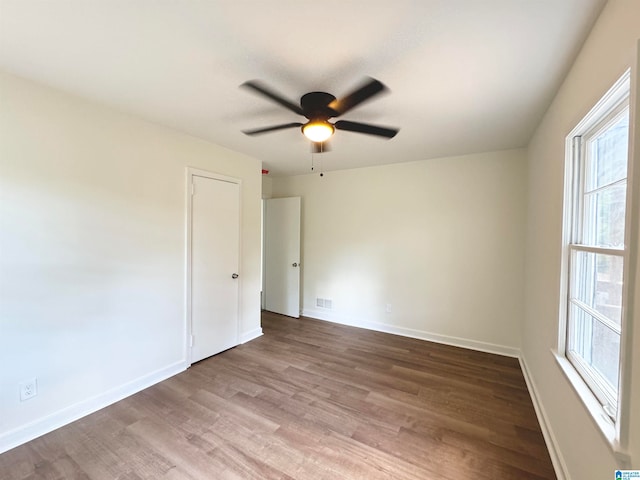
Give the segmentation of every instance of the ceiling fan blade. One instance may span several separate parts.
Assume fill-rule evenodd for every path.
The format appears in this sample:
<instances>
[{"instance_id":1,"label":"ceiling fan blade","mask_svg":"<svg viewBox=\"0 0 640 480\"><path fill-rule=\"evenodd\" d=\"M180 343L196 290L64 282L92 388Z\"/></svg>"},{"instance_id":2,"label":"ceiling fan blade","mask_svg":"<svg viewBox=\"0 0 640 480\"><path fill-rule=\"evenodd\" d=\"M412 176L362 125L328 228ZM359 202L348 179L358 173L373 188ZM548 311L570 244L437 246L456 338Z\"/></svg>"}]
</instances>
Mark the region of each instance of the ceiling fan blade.
<instances>
[{"instance_id":1,"label":"ceiling fan blade","mask_svg":"<svg viewBox=\"0 0 640 480\"><path fill-rule=\"evenodd\" d=\"M344 97L333 101L327 106L337 113L335 116L340 116L358 105L387 89L384 84L377 80L370 77L367 82L359 88L350 93Z\"/></svg>"},{"instance_id":2,"label":"ceiling fan blade","mask_svg":"<svg viewBox=\"0 0 640 480\"><path fill-rule=\"evenodd\" d=\"M242 130L247 135L255 135L284 129L296 127L300 127L304 124L297 122L290 123L261 128L257 129L249 130Z\"/></svg>"},{"instance_id":3,"label":"ceiling fan blade","mask_svg":"<svg viewBox=\"0 0 640 480\"><path fill-rule=\"evenodd\" d=\"M244 82L241 86L249 88L270 99L280 105L300 115L304 115L301 107L291 102L278 93L274 91L261 82L256 80Z\"/></svg>"},{"instance_id":4,"label":"ceiling fan blade","mask_svg":"<svg viewBox=\"0 0 640 480\"><path fill-rule=\"evenodd\" d=\"M392 138L398 133L399 129L390 128L350 121L340 120L334 124L335 128L339 130L343 130L360 133Z\"/></svg>"},{"instance_id":5,"label":"ceiling fan blade","mask_svg":"<svg viewBox=\"0 0 640 480\"><path fill-rule=\"evenodd\" d=\"M326 142L312 142L311 146L312 148L312 153L322 153L327 152L331 150L330 145L328 141L324 141Z\"/></svg>"}]
</instances>

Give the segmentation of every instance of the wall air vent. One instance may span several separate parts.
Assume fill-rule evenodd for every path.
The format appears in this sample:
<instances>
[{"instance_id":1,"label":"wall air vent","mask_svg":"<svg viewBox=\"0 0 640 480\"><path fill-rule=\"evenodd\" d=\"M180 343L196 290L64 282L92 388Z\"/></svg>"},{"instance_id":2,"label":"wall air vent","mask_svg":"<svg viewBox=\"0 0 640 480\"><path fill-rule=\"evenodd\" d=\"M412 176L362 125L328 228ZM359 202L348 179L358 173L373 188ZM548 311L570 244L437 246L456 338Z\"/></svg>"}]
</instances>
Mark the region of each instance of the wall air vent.
<instances>
[{"instance_id":1,"label":"wall air vent","mask_svg":"<svg viewBox=\"0 0 640 480\"><path fill-rule=\"evenodd\" d=\"M327 309L331 309L332 307L332 301L331 299L327 299L321 298L317 297L319 298L316 298L316 307Z\"/></svg>"}]
</instances>

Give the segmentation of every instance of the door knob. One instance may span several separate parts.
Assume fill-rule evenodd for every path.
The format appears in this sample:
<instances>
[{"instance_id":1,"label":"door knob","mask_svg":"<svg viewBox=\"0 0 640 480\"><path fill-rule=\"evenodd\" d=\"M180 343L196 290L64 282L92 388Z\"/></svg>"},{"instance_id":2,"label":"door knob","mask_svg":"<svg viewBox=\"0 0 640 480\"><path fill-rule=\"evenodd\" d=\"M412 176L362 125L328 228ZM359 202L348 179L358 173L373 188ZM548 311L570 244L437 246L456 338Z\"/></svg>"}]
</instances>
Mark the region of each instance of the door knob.
<instances>
[{"instance_id":1,"label":"door knob","mask_svg":"<svg viewBox=\"0 0 640 480\"><path fill-rule=\"evenodd\" d=\"M236 273L233 273L232 276L233 279L236 279L240 276Z\"/></svg>"},{"instance_id":2,"label":"door knob","mask_svg":"<svg viewBox=\"0 0 640 480\"><path fill-rule=\"evenodd\" d=\"M298 263L293 263L292 266L294 267L298 267Z\"/></svg>"}]
</instances>

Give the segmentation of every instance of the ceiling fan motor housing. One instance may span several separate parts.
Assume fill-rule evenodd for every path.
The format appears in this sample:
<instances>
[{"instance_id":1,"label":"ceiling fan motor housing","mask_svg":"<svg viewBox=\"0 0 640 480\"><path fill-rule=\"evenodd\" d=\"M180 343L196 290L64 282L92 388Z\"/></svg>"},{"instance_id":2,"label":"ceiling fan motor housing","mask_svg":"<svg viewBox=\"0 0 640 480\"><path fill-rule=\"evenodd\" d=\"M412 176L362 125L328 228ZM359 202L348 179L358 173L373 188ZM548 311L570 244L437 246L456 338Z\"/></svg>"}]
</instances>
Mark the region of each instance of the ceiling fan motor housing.
<instances>
[{"instance_id":1,"label":"ceiling fan motor housing","mask_svg":"<svg viewBox=\"0 0 640 480\"><path fill-rule=\"evenodd\" d=\"M336 99L336 97L326 92L311 92L302 96L300 100L300 104L306 118L310 120L326 120L336 115L336 112L327 106Z\"/></svg>"}]
</instances>

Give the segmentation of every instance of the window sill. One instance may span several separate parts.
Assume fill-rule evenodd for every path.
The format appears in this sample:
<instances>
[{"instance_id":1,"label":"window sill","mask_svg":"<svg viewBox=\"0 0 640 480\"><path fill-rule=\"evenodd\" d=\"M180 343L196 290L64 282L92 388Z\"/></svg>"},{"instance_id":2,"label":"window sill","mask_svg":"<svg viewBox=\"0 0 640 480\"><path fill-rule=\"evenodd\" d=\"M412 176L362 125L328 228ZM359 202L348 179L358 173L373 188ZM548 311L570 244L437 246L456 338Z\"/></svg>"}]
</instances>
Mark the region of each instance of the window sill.
<instances>
[{"instance_id":1,"label":"window sill","mask_svg":"<svg viewBox=\"0 0 640 480\"><path fill-rule=\"evenodd\" d=\"M622 449L619 440L616 426L606 413L603 407L568 360L553 349L552 352L560 368L579 397L597 426L617 460L623 465L620 466L626 466L630 464L630 455Z\"/></svg>"}]
</instances>

